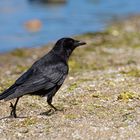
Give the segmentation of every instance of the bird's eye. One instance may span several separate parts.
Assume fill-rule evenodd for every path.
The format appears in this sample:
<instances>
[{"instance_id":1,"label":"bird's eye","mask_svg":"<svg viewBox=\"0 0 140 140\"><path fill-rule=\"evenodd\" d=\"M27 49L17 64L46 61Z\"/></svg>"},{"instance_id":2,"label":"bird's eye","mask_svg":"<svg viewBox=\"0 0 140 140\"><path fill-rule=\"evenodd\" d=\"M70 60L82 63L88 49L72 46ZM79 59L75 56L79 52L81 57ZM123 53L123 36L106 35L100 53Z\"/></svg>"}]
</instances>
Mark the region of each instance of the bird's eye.
<instances>
[{"instance_id":1,"label":"bird's eye","mask_svg":"<svg viewBox=\"0 0 140 140\"><path fill-rule=\"evenodd\" d=\"M69 46L72 46L73 45L73 41L71 39L68 43Z\"/></svg>"},{"instance_id":2,"label":"bird's eye","mask_svg":"<svg viewBox=\"0 0 140 140\"><path fill-rule=\"evenodd\" d=\"M64 41L63 44L64 47L72 47L74 43L74 41L69 39L68 41L68 39Z\"/></svg>"}]
</instances>

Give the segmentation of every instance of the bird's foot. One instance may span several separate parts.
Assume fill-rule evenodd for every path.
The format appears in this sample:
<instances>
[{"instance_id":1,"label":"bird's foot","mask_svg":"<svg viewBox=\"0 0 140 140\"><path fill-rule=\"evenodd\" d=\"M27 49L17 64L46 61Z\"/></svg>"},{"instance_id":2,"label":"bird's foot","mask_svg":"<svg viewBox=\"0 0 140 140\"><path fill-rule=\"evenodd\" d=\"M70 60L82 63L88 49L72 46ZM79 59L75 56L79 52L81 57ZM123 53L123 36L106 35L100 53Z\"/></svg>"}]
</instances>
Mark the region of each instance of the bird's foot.
<instances>
[{"instance_id":1,"label":"bird's foot","mask_svg":"<svg viewBox=\"0 0 140 140\"><path fill-rule=\"evenodd\" d=\"M16 108L15 107L11 102L10 105L11 110L9 118L17 118L16 112Z\"/></svg>"},{"instance_id":2,"label":"bird's foot","mask_svg":"<svg viewBox=\"0 0 140 140\"><path fill-rule=\"evenodd\" d=\"M9 118L17 118L17 115L15 113L11 112L9 116Z\"/></svg>"},{"instance_id":3,"label":"bird's foot","mask_svg":"<svg viewBox=\"0 0 140 140\"><path fill-rule=\"evenodd\" d=\"M51 109L48 110L48 111L40 113L40 115L50 116L50 115L54 114L54 111Z\"/></svg>"},{"instance_id":4,"label":"bird's foot","mask_svg":"<svg viewBox=\"0 0 140 140\"><path fill-rule=\"evenodd\" d=\"M48 110L48 111L40 113L40 115L43 115L48 116L52 115L57 111L61 111L56 108L52 108Z\"/></svg>"}]
</instances>

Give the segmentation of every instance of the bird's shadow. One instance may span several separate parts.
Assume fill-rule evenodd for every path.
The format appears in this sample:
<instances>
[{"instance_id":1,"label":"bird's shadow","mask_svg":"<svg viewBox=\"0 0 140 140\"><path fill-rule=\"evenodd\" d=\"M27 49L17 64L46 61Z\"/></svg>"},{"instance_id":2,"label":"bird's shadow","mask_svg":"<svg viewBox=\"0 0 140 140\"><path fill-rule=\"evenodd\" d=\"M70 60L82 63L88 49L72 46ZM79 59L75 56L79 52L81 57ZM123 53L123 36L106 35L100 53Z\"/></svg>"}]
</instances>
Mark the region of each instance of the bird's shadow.
<instances>
[{"instance_id":1,"label":"bird's shadow","mask_svg":"<svg viewBox=\"0 0 140 140\"><path fill-rule=\"evenodd\" d=\"M4 117L0 118L0 120L9 119L23 119L28 117L16 117L16 118L9 116Z\"/></svg>"},{"instance_id":2,"label":"bird's shadow","mask_svg":"<svg viewBox=\"0 0 140 140\"><path fill-rule=\"evenodd\" d=\"M52 109L49 110L41 113L38 115L46 116L50 116L56 114L58 112L65 111L62 109L57 109L56 111ZM8 116L0 118L0 120L9 119L22 119L29 118L27 116L23 116L23 117L18 116L15 118L11 116Z\"/></svg>"}]
</instances>

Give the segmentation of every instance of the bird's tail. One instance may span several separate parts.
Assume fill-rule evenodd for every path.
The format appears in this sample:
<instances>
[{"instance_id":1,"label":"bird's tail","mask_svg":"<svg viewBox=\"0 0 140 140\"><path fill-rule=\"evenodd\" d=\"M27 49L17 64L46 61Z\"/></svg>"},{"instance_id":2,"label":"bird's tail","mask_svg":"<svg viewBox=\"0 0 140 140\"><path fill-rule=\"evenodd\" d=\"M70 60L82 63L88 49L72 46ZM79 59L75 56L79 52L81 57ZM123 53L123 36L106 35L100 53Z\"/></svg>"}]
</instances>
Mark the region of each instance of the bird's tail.
<instances>
[{"instance_id":1,"label":"bird's tail","mask_svg":"<svg viewBox=\"0 0 140 140\"><path fill-rule=\"evenodd\" d=\"M6 97L7 97L13 93L15 92L16 88L16 87L17 86L13 85L10 87L2 93L0 95L0 100L6 99Z\"/></svg>"}]
</instances>

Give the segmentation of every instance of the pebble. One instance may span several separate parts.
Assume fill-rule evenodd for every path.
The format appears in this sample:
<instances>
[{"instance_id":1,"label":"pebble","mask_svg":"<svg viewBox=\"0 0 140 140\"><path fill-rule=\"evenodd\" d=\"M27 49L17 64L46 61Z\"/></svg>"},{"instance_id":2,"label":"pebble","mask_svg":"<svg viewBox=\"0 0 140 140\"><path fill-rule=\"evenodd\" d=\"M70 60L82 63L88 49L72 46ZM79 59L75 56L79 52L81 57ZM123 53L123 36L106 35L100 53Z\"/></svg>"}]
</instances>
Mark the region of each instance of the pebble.
<instances>
[{"instance_id":1,"label":"pebble","mask_svg":"<svg viewBox=\"0 0 140 140\"><path fill-rule=\"evenodd\" d=\"M19 129L19 132L22 133L28 133L29 131L27 128L23 127Z\"/></svg>"}]
</instances>

